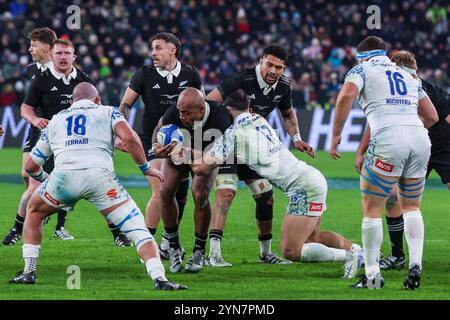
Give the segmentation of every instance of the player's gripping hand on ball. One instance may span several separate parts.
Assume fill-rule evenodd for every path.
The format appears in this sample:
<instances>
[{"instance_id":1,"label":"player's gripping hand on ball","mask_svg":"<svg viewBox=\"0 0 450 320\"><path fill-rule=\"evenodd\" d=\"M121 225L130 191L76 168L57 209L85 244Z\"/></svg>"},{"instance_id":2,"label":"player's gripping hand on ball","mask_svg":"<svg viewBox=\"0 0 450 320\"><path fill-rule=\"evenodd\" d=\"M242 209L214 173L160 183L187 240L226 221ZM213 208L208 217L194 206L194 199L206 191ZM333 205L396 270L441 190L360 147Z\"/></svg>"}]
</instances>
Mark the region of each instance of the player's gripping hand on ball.
<instances>
[{"instance_id":1,"label":"player's gripping hand on ball","mask_svg":"<svg viewBox=\"0 0 450 320\"><path fill-rule=\"evenodd\" d=\"M158 143L154 143L152 146L152 151L155 156L159 158L168 158L177 144L176 140L164 146Z\"/></svg>"}]
</instances>

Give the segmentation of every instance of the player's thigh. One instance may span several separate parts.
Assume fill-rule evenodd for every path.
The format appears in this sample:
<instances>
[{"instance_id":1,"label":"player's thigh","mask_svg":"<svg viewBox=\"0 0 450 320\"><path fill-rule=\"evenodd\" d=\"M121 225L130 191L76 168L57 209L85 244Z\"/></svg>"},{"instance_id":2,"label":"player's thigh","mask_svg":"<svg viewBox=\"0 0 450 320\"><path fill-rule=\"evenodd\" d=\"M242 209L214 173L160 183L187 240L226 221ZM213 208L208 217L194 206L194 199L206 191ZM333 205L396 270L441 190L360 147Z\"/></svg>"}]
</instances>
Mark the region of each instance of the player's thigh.
<instances>
[{"instance_id":1,"label":"player's thigh","mask_svg":"<svg viewBox=\"0 0 450 320\"><path fill-rule=\"evenodd\" d=\"M38 218L43 219L47 216L55 212L55 207L52 205L50 205L46 202L43 199L39 194L40 193L36 192L32 194L32 195L29 202L28 201L27 211L27 215L31 214Z\"/></svg>"},{"instance_id":2,"label":"player's thigh","mask_svg":"<svg viewBox=\"0 0 450 320\"><path fill-rule=\"evenodd\" d=\"M203 176L195 175L193 176L192 185L192 194L195 201L203 200L208 199L215 180L219 169L215 168L209 175Z\"/></svg>"},{"instance_id":3,"label":"player's thigh","mask_svg":"<svg viewBox=\"0 0 450 320\"><path fill-rule=\"evenodd\" d=\"M320 217L310 217L312 216L285 214L284 221L282 227L281 241L280 246L284 256L289 257L299 257L303 245L313 233L318 226Z\"/></svg>"},{"instance_id":4,"label":"player's thigh","mask_svg":"<svg viewBox=\"0 0 450 320\"><path fill-rule=\"evenodd\" d=\"M399 181L398 188L398 195L400 210L404 213L417 210L419 209L420 204L426 182L425 181L425 177L419 178L405 178L401 177Z\"/></svg>"},{"instance_id":5,"label":"player's thigh","mask_svg":"<svg viewBox=\"0 0 450 320\"><path fill-rule=\"evenodd\" d=\"M29 155L29 151L25 152L25 150L22 154L22 166L21 173L22 177L28 177L28 173L25 170L25 163Z\"/></svg>"},{"instance_id":6,"label":"player's thigh","mask_svg":"<svg viewBox=\"0 0 450 320\"><path fill-rule=\"evenodd\" d=\"M160 183L160 189L159 187L160 196L162 200L166 200L174 198L177 191L181 182L188 176L190 168L186 165L174 165L171 160L168 158L161 161L161 171L164 175L165 179L164 183Z\"/></svg>"}]
</instances>

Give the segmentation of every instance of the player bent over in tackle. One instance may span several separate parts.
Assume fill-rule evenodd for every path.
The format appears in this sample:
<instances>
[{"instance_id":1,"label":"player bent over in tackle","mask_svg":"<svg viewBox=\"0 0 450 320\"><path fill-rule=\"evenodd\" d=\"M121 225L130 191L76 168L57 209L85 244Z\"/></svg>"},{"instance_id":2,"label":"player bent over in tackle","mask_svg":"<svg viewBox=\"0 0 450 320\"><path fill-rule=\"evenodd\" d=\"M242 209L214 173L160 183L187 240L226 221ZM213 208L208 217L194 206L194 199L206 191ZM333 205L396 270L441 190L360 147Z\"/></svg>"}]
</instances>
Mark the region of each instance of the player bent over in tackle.
<instances>
[{"instance_id":1,"label":"player bent over in tackle","mask_svg":"<svg viewBox=\"0 0 450 320\"><path fill-rule=\"evenodd\" d=\"M273 129L262 116L249 113L250 98L241 89L232 93L225 99L224 103L234 122L215 143L212 148L203 155L202 164L192 164L192 171L198 175L208 174L221 164L234 157L246 164L253 170L279 188L289 197L289 203L282 227L281 244L281 252L288 260L307 262L324 262L341 261L345 263L345 278L354 278L362 264L362 248L337 234L332 232L319 232L320 223L322 214L326 207L327 183L322 174L316 169L297 159L282 143ZM328 244L318 243L318 241Z\"/></svg>"},{"instance_id":2,"label":"player bent over in tackle","mask_svg":"<svg viewBox=\"0 0 450 320\"><path fill-rule=\"evenodd\" d=\"M353 288L380 288L385 284L380 272L379 259L380 248L383 238L383 231L381 217L383 208L394 187L398 184L400 209L404 218L405 233L410 256L410 267L407 278L404 283L404 288L414 290L420 286L424 235L424 224L419 206L424 188L431 143L425 128L431 127L438 119L434 106L422 88L420 82L390 60L386 55L386 45L381 38L371 36L359 43L357 57L363 62L350 70L347 75L342 89L338 96L333 125L333 139L329 154L335 159L340 158L336 148L340 142L340 135L351 109L353 100L359 97L359 101L368 121L371 133L371 138L360 178L363 217L362 228L362 239L365 259L365 274ZM423 123L418 116L423 117Z\"/></svg>"},{"instance_id":3,"label":"player bent over in tackle","mask_svg":"<svg viewBox=\"0 0 450 320\"><path fill-rule=\"evenodd\" d=\"M73 93L73 102L70 108L62 111L53 117L27 160L25 168L31 177L43 183L39 187L33 194L28 205L24 228L23 256L25 263L24 270L11 279L10 283L31 284L35 283L37 262L39 256L42 237L42 220L57 209L65 208L72 209L78 200L84 199L94 204L106 219L114 224L133 241L140 257L145 263L147 271L157 289L164 290L186 289L186 287L166 280L164 267L160 260L157 244L145 225L144 217L136 204L116 178L112 160L114 135L118 136L126 145L133 159L138 165L144 175L156 177L161 181L165 179L159 170L152 169L146 160L142 145L137 135L129 126L120 112L115 111L113 107L100 105L100 98L95 87L84 81L75 87ZM52 153L55 157L55 169L47 178L42 168L43 163Z\"/></svg>"}]
</instances>

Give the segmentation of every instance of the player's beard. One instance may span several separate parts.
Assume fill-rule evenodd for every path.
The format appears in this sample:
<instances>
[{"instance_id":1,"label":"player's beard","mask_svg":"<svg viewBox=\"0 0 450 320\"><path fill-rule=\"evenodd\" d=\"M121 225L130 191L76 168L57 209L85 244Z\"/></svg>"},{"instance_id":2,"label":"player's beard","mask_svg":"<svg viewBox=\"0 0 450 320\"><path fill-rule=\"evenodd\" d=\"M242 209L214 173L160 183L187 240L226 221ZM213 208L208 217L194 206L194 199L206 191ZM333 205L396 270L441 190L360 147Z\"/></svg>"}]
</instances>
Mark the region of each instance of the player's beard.
<instances>
[{"instance_id":1,"label":"player's beard","mask_svg":"<svg viewBox=\"0 0 450 320\"><path fill-rule=\"evenodd\" d=\"M267 84L272 85L277 81L277 78L275 74L270 74L270 75L269 77L269 73L267 73L264 79Z\"/></svg>"}]
</instances>

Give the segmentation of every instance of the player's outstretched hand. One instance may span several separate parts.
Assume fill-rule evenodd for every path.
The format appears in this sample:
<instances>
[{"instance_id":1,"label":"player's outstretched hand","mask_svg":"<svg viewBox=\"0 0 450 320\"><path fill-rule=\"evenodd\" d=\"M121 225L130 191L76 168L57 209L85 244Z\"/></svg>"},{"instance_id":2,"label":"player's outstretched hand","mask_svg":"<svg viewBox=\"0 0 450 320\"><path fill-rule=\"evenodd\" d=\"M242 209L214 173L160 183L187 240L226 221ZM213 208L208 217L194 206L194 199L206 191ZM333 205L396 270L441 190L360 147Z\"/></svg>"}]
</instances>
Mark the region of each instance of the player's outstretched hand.
<instances>
[{"instance_id":1,"label":"player's outstretched hand","mask_svg":"<svg viewBox=\"0 0 450 320\"><path fill-rule=\"evenodd\" d=\"M308 154L310 157L315 158L315 152L313 148L308 144L306 142L300 141L296 141L294 145L296 149L297 149Z\"/></svg>"},{"instance_id":2,"label":"player's outstretched hand","mask_svg":"<svg viewBox=\"0 0 450 320\"><path fill-rule=\"evenodd\" d=\"M127 153L129 152L124 142L118 137L116 137L115 140L115 148L123 152L127 152Z\"/></svg>"},{"instance_id":3,"label":"player's outstretched hand","mask_svg":"<svg viewBox=\"0 0 450 320\"><path fill-rule=\"evenodd\" d=\"M161 183L164 182L165 179L163 174L160 170L154 169L150 169L144 173L144 175L152 177L156 177Z\"/></svg>"},{"instance_id":4,"label":"player's outstretched hand","mask_svg":"<svg viewBox=\"0 0 450 320\"><path fill-rule=\"evenodd\" d=\"M363 154L361 154L357 152L354 166L356 170L360 175L362 167L362 166L364 162L364 158Z\"/></svg>"},{"instance_id":5,"label":"player's outstretched hand","mask_svg":"<svg viewBox=\"0 0 450 320\"><path fill-rule=\"evenodd\" d=\"M332 140L332 142L329 153L332 158L336 160L340 158L341 158L341 156L337 151L337 146L340 144L341 138L340 136L334 136Z\"/></svg>"},{"instance_id":6,"label":"player's outstretched hand","mask_svg":"<svg viewBox=\"0 0 450 320\"><path fill-rule=\"evenodd\" d=\"M44 118L35 118L32 122L31 124L35 127L39 128L40 129L44 129L48 124L49 120Z\"/></svg>"},{"instance_id":7,"label":"player's outstretched hand","mask_svg":"<svg viewBox=\"0 0 450 320\"><path fill-rule=\"evenodd\" d=\"M159 158L168 158L172 152L175 146L176 146L176 142L175 141L165 146L162 146L162 145L158 143L154 143L152 146L152 150L154 155Z\"/></svg>"}]
</instances>

